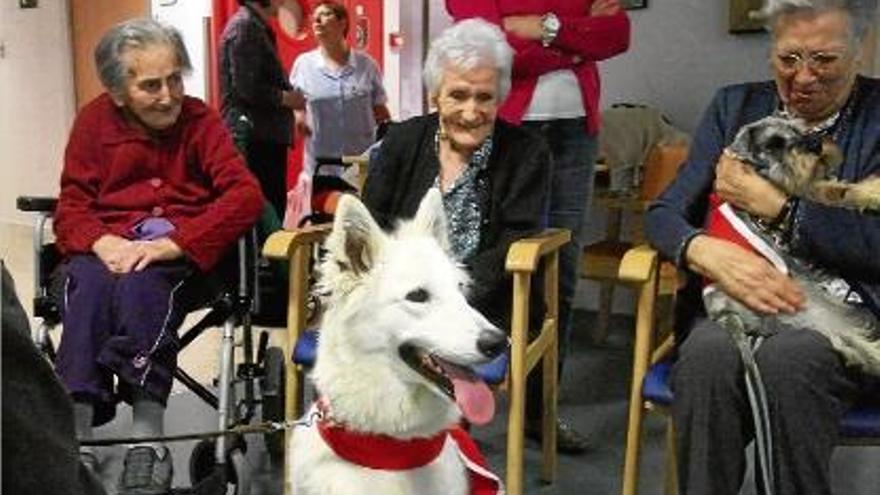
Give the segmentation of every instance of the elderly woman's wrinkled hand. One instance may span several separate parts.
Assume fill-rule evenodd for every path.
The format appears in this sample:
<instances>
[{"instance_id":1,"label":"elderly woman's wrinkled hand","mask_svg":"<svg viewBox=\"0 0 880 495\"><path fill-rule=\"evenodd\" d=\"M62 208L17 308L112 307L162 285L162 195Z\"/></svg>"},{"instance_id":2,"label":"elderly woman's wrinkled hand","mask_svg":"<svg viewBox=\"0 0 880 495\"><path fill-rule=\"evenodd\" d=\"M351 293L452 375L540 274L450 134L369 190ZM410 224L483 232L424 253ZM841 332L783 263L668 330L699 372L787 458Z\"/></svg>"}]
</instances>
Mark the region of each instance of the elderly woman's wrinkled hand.
<instances>
[{"instance_id":1,"label":"elderly woman's wrinkled hand","mask_svg":"<svg viewBox=\"0 0 880 495\"><path fill-rule=\"evenodd\" d=\"M112 273L123 274L142 270L152 263L159 261L169 261L183 257L183 252L179 246L168 238L164 238L148 241L133 241L119 236L107 234L103 236L93 244L93 251Z\"/></svg>"},{"instance_id":2,"label":"elderly woman's wrinkled hand","mask_svg":"<svg viewBox=\"0 0 880 495\"><path fill-rule=\"evenodd\" d=\"M738 160L731 153L724 152L716 163L714 188L716 193L724 200L745 211L766 219L773 219L778 215L787 199L785 194L768 181L756 173L752 167Z\"/></svg>"},{"instance_id":3,"label":"elderly woman's wrinkled hand","mask_svg":"<svg viewBox=\"0 0 880 495\"><path fill-rule=\"evenodd\" d=\"M136 241L135 244L139 256L137 262L133 267L133 271L141 271L151 264L160 261L169 261L177 259L183 256L183 251L175 242L168 238L162 238L148 241Z\"/></svg>"},{"instance_id":4,"label":"elderly woman's wrinkled hand","mask_svg":"<svg viewBox=\"0 0 880 495\"><path fill-rule=\"evenodd\" d=\"M138 259L137 251L133 241L127 239L116 235L108 234L103 236L93 243L92 249L95 254L104 264L110 272L119 274L130 272Z\"/></svg>"},{"instance_id":5,"label":"elderly woman's wrinkled hand","mask_svg":"<svg viewBox=\"0 0 880 495\"><path fill-rule=\"evenodd\" d=\"M692 240L687 249L686 256L689 266L698 273L714 281L727 294L756 312L768 314L776 314L780 312L793 313L801 309L805 301L802 291L792 279L778 270L762 257L726 240L705 235L699 235Z\"/></svg>"}]
</instances>

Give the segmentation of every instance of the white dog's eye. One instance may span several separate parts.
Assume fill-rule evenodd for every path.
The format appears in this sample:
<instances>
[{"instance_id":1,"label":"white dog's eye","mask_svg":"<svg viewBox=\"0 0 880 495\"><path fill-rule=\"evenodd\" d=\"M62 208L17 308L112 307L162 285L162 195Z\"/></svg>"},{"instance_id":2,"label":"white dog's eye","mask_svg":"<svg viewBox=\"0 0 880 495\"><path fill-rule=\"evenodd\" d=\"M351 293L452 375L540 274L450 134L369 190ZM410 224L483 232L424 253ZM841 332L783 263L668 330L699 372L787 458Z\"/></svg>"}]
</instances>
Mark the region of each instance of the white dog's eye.
<instances>
[{"instance_id":1,"label":"white dog's eye","mask_svg":"<svg viewBox=\"0 0 880 495\"><path fill-rule=\"evenodd\" d=\"M426 290L422 288L418 288L411 291L405 296L406 300L412 302L418 303L422 303L427 302L429 298L429 294Z\"/></svg>"}]
</instances>

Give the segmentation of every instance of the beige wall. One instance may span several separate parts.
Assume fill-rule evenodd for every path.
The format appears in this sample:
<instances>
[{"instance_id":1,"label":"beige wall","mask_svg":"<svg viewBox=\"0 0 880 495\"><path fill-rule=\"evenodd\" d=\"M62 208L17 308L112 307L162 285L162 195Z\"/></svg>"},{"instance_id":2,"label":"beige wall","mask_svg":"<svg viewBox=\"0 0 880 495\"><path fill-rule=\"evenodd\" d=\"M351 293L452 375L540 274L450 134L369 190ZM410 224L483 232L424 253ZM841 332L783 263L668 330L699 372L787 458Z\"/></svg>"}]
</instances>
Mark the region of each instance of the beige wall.
<instances>
[{"instance_id":1,"label":"beige wall","mask_svg":"<svg viewBox=\"0 0 880 495\"><path fill-rule=\"evenodd\" d=\"M36 9L19 9L18 2L8 1L0 2L0 40L5 48L0 60L0 226L10 223L25 223L30 221L29 217L15 211L15 197L25 194L55 194L64 146L74 111L74 102L67 0L41 1Z\"/></svg>"},{"instance_id":2,"label":"beige wall","mask_svg":"<svg viewBox=\"0 0 880 495\"><path fill-rule=\"evenodd\" d=\"M67 0L70 4L69 12L73 31L71 37L74 56L73 65L77 108L81 108L104 90L97 74L93 58L94 49L106 31L112 26L126 19L144 16L149 13L149 0Z\"/></svg>"},{"instance_id":3,"label":"beige wall","mask_svg":"<svg viewBox=\"0 0 880 495\"><path fill-rule=\"evenodd\" d=\"M866 74L876 76L880 75L880 32L875 25L875 27L867 37L865 45L865 60L863 64L863 72Z\"/></svg>"}]
</instances>

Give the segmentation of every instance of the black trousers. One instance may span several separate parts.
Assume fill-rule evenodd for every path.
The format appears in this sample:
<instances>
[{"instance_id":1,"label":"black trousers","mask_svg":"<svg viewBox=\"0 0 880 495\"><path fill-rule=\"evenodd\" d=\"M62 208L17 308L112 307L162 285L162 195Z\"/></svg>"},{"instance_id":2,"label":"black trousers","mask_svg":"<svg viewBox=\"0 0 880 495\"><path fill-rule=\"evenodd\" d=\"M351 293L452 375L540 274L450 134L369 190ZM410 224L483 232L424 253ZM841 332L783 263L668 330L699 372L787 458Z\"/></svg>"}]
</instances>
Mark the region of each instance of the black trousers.
<instances>
[{"instance_id":1,"label":"black trousers","mask_svg":"<svg viewBox=\"0 0 880 495\"><path fill-rule=\"evenodd\" d=\"M775 495L797 495L830 494L829 462L837 440L840 417L851 404L862 379L858 374L846 368L838 354L824 337L810 330L786 329L767 339L757 351L756 358L768 396L774 445ZM679 347L679 358L674 367L672 385L675 396L673 415L676 432L680 494L736 495L741 487L746 467L744 450L753 437L753 421L745 388L741 361L732 339L726 331L710 320L701 319Z\"/></svg>"},{"instance_id":2,"label":"black trousers","mask_svg":"<svg viewBox=\"0 0 880 495\"><path fill-rule=\"evenodd\" d=\"M286 185L288 144L254 140L248 143L247 162L250 169L258 179L265 197L275 209L279 219L283 218L286 207L286 198L287 190Z\"/></svg>"}]
</instances>

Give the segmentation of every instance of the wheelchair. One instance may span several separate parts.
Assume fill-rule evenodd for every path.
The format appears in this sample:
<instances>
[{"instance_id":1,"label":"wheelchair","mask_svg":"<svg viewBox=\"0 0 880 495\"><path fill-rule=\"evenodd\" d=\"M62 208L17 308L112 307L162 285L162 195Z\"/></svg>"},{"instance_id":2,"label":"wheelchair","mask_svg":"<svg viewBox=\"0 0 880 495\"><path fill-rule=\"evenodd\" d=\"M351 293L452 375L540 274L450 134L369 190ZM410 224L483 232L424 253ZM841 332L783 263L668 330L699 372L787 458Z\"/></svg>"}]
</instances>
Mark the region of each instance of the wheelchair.
<instances>
[{"instance_id":1,"label":"wheelchair","mask_svg":"<svg viewBox=\"0 0 880 495\"><path fill-rule=\"evenodd\" d=\"M261 332L255 346L253 323L277 327L278 315L264 316L266 300L276 300L286 304L286 283L269 284L278 276L260 255L255 228L238 240L237 250L232 250L210 273L198 275L185 283L183 294L187 313L205 309L209 310L198 322L184 331L178 330L179 353L210 328L222 327L219 376L212 389L200 383L179 365L173 377L217 411L218 432L223 432L251 423L259 414L264 422L284 421L285 357L281 348L269 346L268 332ZM49 332L62 321L59 303L58 274L63 260L54 244L47 239L46 227L57 205L57 198L24 196L16 199L18 210L36 215L33 229L34 283L33 315L37 320L32 337L36 345L50 361L55 361L55 350ZM233 484L237 495L246 495L250 492L251 469L245 457L247 443L241 434L202 439L193 449L189 461L189 473L193 490L183 489L187 493L227 493L227 484ZM263 433L270 460L275 466L283 460L283 432L272 430ZM243 362L234 363L235 328L241 326Z\"/></svg>"},{"instance_id":2,"label":"wheelchair","mask_svg":"<svg viewBox=\"0 0 880 495\"><path fill-rule=\"evenodd\" d=\"M316 225L332 222L335 209L342 194L358 194L363 185L369 160L368 156L353 155L351 156L338 156L316 157L316 165L312 181L311 200L311 213L305 216L298 222L297 227L301 228L308 225ZM346 171L352 167L357 167L358 182L357 187L338 175L325 172L331 169Z\"/></svg>"}]
</instances>

